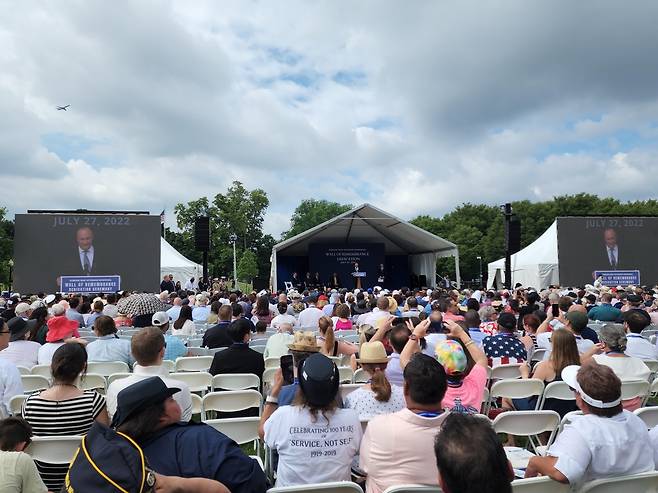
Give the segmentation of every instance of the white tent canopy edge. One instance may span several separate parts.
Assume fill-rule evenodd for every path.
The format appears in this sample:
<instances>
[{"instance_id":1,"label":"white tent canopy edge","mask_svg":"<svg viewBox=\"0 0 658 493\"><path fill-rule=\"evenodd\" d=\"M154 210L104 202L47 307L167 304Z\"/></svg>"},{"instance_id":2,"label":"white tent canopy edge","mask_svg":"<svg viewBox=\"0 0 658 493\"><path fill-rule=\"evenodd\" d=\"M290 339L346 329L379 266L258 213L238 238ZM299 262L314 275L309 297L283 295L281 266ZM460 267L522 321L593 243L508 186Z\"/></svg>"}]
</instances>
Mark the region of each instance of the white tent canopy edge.
<instances>
[{"instance_id":1,"label":"white tent canopy edge","mask_svg":"<svg viewBox=\"0 0 658 493\"><path fill-rule=\"evenodd\" d=\"M162 279L164 275L171 274L174 276L174 282L180 281L183 286L186 281L193 277L198 280L202 273L202 266L188 259L179 252L161 236L160 278Z\"/></svg>"}]
</instances>

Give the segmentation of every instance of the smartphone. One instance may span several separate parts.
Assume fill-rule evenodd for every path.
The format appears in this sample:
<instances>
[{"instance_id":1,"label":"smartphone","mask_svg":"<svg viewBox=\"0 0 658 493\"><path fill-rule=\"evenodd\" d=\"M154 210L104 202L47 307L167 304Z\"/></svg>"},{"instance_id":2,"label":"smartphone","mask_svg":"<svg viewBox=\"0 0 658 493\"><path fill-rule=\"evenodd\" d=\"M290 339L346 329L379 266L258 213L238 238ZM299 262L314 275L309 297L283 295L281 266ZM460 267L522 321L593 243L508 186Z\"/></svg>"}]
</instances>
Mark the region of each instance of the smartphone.
<instances>
[{"instance_id":1,"label":"smartphone","mask_svg":"<svg viewBox=\"0 0 658 493\"><path fill-rule=\"evenodd\" d=\"M559 311L559 305L557 304L552 304L552 313L553 317L558 317L560 312Z\"/></svg>"},{"instance_id":2,"label":"smartphone","mask_svg":"<svg viewBox=\"0 0 658 493\"><path fill-rule=\"evenodd\" d=\"M294 382L293 363L293 355L284 355L280 357L280 365L282 372L283 380L285 385L289 385Z\"/></svg>"}]
</instances>

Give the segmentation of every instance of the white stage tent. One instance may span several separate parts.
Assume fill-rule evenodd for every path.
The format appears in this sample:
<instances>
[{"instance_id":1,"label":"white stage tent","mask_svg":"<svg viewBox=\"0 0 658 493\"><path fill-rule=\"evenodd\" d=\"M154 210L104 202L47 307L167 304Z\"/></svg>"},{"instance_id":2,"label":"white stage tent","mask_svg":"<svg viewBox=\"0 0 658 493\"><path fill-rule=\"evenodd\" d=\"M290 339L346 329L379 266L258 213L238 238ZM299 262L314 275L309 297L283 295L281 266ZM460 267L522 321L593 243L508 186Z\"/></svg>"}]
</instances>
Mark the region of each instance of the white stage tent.
<instances>
[{"instance_id":1,"label":"white stage tent","mask_svg":"<svg viewBox=\"0 0 658 493\"><path fill-rule=\"evenodd\" d=\"M558 266L558 254L557 221L554 221L550 227L538 238L528 246L511 256L512 287L518 282L526 287L530 286L540 290L552 284L559 285ZM487 287L491 288L495 281L499 287L505 283L505 259L503 258L488 264L488 278Z\"/></svg>"},{"instance_id":2,"label":"white stage tent","mask_svg":"<svg viewBox=\"0 0 658 493\"><path fill-rule=\"evenodd\" d=\"M198 280L202 275L203 271L202 266L188 259L180 253L163 238L161 236L160 278L167 274L173 274L174 278L174 282L181 281L182 286L188 280L193 277Z\"/></svg>"},{"instance_id":3,"label":"white stage tent","mask_svg":"<svg viewBox=\"0 0 658 493\"><path fill-rule=\"evenodd\" d=\"M365 203L296 236L277 244L273 247L271 261L271 284L276 290L277 284L277 255L293 256L307 256L310 243L383 243L387 255L408 255L409 271L419 275L424 275L428 284L434 287L436 282L436 258L452 256L455 260L456 280L460 286L459 259L458 247L454 244L414 225L400 219L369 204Z\"/></svg>"}]
</instances>

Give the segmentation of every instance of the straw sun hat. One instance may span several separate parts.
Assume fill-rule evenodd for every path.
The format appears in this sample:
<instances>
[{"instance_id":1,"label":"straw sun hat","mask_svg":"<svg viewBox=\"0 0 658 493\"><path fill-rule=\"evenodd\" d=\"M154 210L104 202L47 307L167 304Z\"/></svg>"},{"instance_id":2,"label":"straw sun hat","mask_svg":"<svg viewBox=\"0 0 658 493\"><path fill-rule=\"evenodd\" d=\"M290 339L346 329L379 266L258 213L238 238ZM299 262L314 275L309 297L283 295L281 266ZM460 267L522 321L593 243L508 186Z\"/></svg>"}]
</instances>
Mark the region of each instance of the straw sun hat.
<instances>
[{"instance_id":1,"label":"straw sun hat","mask_svg":"<svg viewBox=\"0 0 658 493\"><path fill-rule=\"evenodd\" d=\"M360 357L356 361L362 364L372 364L387 363L389 359L383 344L379 341L372 342L366 342L361 345L359 353Z\"/></svg>"}]
</instances>

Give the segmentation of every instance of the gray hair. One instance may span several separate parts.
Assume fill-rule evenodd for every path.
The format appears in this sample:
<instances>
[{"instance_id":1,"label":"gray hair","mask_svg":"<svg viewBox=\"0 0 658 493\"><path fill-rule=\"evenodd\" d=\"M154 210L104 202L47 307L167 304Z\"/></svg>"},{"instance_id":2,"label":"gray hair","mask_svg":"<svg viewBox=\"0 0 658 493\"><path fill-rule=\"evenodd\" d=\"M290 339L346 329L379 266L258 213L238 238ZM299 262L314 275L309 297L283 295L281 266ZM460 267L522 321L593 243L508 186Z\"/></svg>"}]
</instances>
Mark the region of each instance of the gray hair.
<instances>
[{"instance_id":1,"label":"gray hair","mask_svg":"<svg viewBox=\"0 0 658 493\"><path fill-rule=\"evenodd\" d=\"M52 308L52 314L55 316L59 316L63 315L66 311L65 307L59 304L55 304Z\"/></svg>"},{"instance_id":2,"label":"gray hair","mask_svg":"<svg viewBox=\"0 0 658 493\"><path fill-rule=\"evenodd\" d=\"M281 323L278 327L277 329L279 333L287 333L292 334L293 332L293 325L289 323Z\"/></svg>"},{"instance_id":3,"label":"gray hair","mask_svg":"<svg viewBox=\"0 0 658 493\"><path fill-rule=\"evenodd\" d=\"M599 335L600 340L608 346L611 350L625 352L627 345L627 339L624 328L616 325L606 324L601 329Z\"/></svg>"},{"instance_id":4,"label":"gray hair","mask_svg":"<svg viewBox=\"0 0 658 493\"><path fill-rule=\"evenodd\" d=\"M480 318L482 322L492 321L491 318L493 315L497 313L495 309L491 306L482 306L478 312Z\"/></svg>"}]
</instances>

